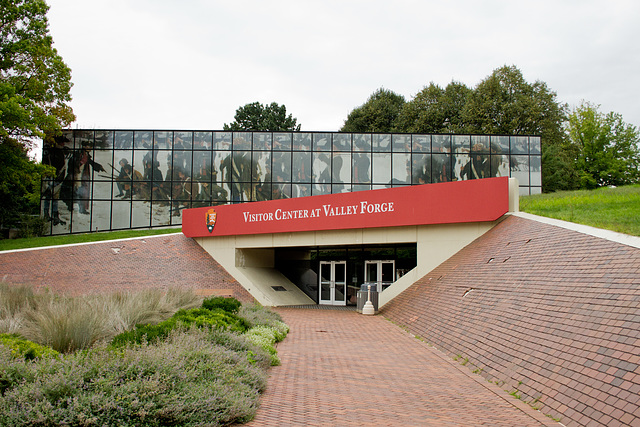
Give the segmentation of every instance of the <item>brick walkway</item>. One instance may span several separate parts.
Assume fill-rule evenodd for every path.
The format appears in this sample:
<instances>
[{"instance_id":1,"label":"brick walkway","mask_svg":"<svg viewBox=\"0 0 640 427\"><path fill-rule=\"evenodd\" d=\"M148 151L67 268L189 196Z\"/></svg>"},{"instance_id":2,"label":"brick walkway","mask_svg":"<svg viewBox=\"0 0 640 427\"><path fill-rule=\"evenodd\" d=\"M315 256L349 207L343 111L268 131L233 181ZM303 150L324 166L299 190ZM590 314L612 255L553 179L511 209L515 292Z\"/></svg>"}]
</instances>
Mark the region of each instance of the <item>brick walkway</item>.
<instances>
[{"instance_id":1,"label":"brick walkway","mask_svg":"<svg viewBox=\"0 0 640 427\"><path fill-rule=\"evenodd\" d=\"M383 425L406 426L525 426L559 425L521 401L516 399L427 344L417 339L381 316L364 316L353 311L288 308L277 309L291 329L287 338L278 345L278 352L282 362L281 366L272 368L266 392L262 396L260 409L249 427L298 425L313 426Z\"/></svg>"}]
</instances>

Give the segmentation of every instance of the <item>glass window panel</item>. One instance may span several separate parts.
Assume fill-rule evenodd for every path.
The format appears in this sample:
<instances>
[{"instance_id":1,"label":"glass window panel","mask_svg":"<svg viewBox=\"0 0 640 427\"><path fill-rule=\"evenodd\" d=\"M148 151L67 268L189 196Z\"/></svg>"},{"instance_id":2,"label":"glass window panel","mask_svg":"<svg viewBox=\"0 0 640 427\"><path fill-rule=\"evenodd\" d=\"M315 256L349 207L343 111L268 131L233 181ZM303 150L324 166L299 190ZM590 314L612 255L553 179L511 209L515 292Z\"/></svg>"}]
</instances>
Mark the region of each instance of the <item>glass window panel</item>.
<instances>
[{"instance_id":1,"label":"glass window panel","mask_svg":"<svg viewBox=\"0 0 640 427\"><path fill-rule=\"evenodd\" d=\"M156 202L157 203L153 203L151 211L152 219L152 226L166 226L171 224L171 212L168 203L161 204Z\"/></svg>"},{"instance_id":2,"label":"glass window panel","mask_svg":"<svg viewBox=\"0 0 640 427\"><path fill-rule=\"evenodd\" d=\"M93 131L79 130L74 130L75 144L75 148L78 149L84 148L93 149L94 139Z\"/></svg>"},{"instance_id":3,"label":"glass window panel","mask_svg":"<svg viewBox=\"0 0 640 427\"><path fill-rule=\"evenodd\" d=\"M96 150L104 150L113 148L113 143L114 135L113 131L107 131L103 130L101 131L96 131L95 136L95 146Z\"/></svg>"},{"instance_id":4,"label":"glass window panel","mask_svg":"<svg viewBox=\"0 0 640 427\"><path fill-rule=\"evenodd\" d=\"M271 133L261 132L254 132L253 135L253 150L271 150L272 146L272 137Z\"/></svg>"},{"instance_id":5,"label":"glass window panel","mask_svg":"<svg viewBox=\"0 0 640 427\"><path fill-rule=\"evenodd\" d=\"M312 195L320 195L331 194L331 184L329 183L314 183L312 189Z\"/></svg>"},{"instance_id":6,"label":"glass window panel","mask_svg":"<svg viewBox=\"0 0 640 427\"><path fill-rule=\"evenodd\" d=\"M213 132L194 132L194 150L209 150L212 148Z\"/></svg>"},{"instance_id":7,"label":"glass window panel","mask_svg":"<svg viewBox=\"0 0 640 427\"><path fill-rule=\"evenodd\" d=\"M330 159L328 154L320 152L313 152L313 163L312 167L313 173L313 183L331 183L331 176Z\"/></svg>"},{"instance_id":8,"label":"glass window panel","mask_svg":"<svg viewBox=\"0 0 640 427\"><path fill-rule=\"evenodd\" d=\"M351 151L351 133L337 133L333 135L333 151Z\"/></svg>"},{"instance_id":9,"label":"glass window panel","mask_svg":"<svg viewBox=\"0 0 640 427\"><path fill-rule=\"evenodd\" d=\"M303 197L310 196L311 194L311 184L293 184L292 187L292 197Z\"/></svg>"},{"instance_id":10,"label":"glass window panel","mask_svg":"<svg viewBox=\"0 0 640 427\"><path fill-rule=\"evenodd\" d=\"M371 134L353 134L353 151L371 151Z\"/></svg>"},{"instance_id":11,"label":"glass window panel","mask_svg":"<svg viewBox=\"0 0 640 427\"><path fill-rule=\"evenodd\" d=\"M447 182L451 181L452 174L451 171L451 154L443 154L437 153L432 155L431 163L432 169L432 182L435 183L443 182Z\"/></svg>"},{"instance_id":12,"label":"glass window panel","mask_svg":"<svg viewBox=\"0 0 640 427\"><path fill-rule=\"evenodd\" d=\"M132 195L134 199L139 200L149 200L151 196L150 189L150 182L146 181L133 180L132 187Z\"/></svg>"},{"instance_id":13,"label":"glass window panel","mask_svg":"<svg viewBox=\"0 0 640 427\"><path fill-rule=\"evenodd\" d=\"M492 176L501 177L509 177L509 156L505 155L492 155Z\"/></svg>"},{"instance_id":14,"label":"glass window panel","mask_svg":"<svg viewBox=\"0 0 640 427\"><path fill-rule=\"evenodd\" d=\"M233 132L233 150L250 150L251 148L252 136L251 132Z\"/></svg>"},{"instance_id":15,"label":"glass window panel","mask_svg":"<svg viewBox=\"0 0 640 427\"><path fill-rule=\"evenodd\" d=\"M491 173L490 156L486 154L473 154L470 156L470 160L461 170L461 176L463 180L478 179L487 178L491 177Z\"/></svg>"},{"instance_id":16,"label":"glass window panel","mask_svg":"<svg viewBox=\"0 0 640 427\"><path fill-rule=\"evenodd\" d=\"M94 153L94 161L105 171L100 171L96 170L95 173L94 179L112 179L114 172L113 161L112 157L114 152L111 150L96 150Z\"/></svg>"},{"instance_id":17,"label":"glass window panel","mask_svg":"<svg viewBox=\"0 0 640 427\"><path fill-rule=\"evenodd\" d=\"M73 149L74 147L74 140L73 131L71 130L64 130L63 129L61 137L56 137L56 142L61 144L64 148Z\"/></svg>"},{"instance_id":18,"label":"glass window panel","mask_svg":"<svg viewBox=\"0 0 640 427\"><path fill-rule=\"evenodd\" d=\"M511 150L511 154L528 154L528 137L512 136L510 139Z\"/></svg>"},{"instance_id":19,"label":"glass window panel","mask_svg":"<svg viewBox=\"0 0 640 427\"><path fill-rule=\"evenodd\" d=\"M325 133L313 133L313 151L331 151L331 134Z\"/></svg>"},{"instance_id":20,"label":"glass window panel","mask_svg":"<svg viewBox=\"0 0 640 427\"><path fill-rule=\"evenodd\" d=\"M373 153L373 182L376 183L389 184L391 181L391 153Z\"/></svg>"},{"instance_id":21,"label":"glass window panel","mask_svg":"<svg viewBox=\"0 0 640 427\"><path fill-rule=\"evenodd\" d=\"M425 184L431 183L431 160L430 155L426 154L412 154L412 184L416 185Z\"/></svg>"},{"instance_id":22,"label":"glass window panel","mask_svg":"<svg viewBox=\"0 0 640 427\"><path fill-rule=\"evenodd\" d=\"M192 151L173 151L172 170L172 177L175 181L178 171L184 173L186 177L191 177L192 171Z\"/></svg>"},{"instance_id":23,"label":"glass window panel","mask_svg":"<svg viewBox=\"0 0 640 427\"><path fill-rule=\"evenodd\" d=\"M111 206L111 201L94 201L92 204L92 214L91 231L101 231L110 230L111 226L110 222Z\"/></svg>"},{"instance_id":24,"label":"glass window panel","mask_svg":"<svg viewBox=\"0 0 640 427\"><path fill-rule=\"evenodd\" d=\"M519 195L522 196L530 195L530 187L526 186L520 186L519 189Z\"/></svg>"},{"instance_id":25,"label":"glass window panel","mask_svg":"<svg viewBox=\"0 0 640 427\"><path fill-rule=\"evenodd\" d=\"M410 154L406 153L394 153L392 156L393 163L392 165L393 171L393 175L392 184L408 184L411 182L409 181L411 166L411 159Z\"/></svg>"},{"instance_id":26,"label":"glass window panel","mask_svg":"<svg viewBox=\"0 0 640 427\"><path fill-rule=\"evenodd\" d=\"M263 182L272 180L271 169L271 152L253 152L252 175L252 182Z\"/></svg>"},{"instance_id":27,"label":"glass window panel","mask_svg":"<svg viewBox=\"0 0 640 427\"><path fill-rule=\"evenodd\" d=\"M210 181L212 173L211 170L211 152L205 151L195 151L193 154L193 179L200 181Z\"/></svg>"},{"instance_id":28,"label":"glass window panel","mask_svg":"<svg viewBox=\"0 0 640 427\"><path fill-rule=\"evenodd\" d=\"M216 150L231 150L232 132L215 132L213 136L213 148Z\"/></svg>"},{"instance_id":29,"label":"glass window panel","mask_svg":"<svg viewBox=\"0 0 640 427\"><path fill-rule=\"evenodd\" d=\"M530 154L540 154L541 152L541 142L540 137L535 136L535 137L529 137Z\"/></svg>"},{"instance_id":30,"label":"glass window panel","mask_svg":"<svg viewBox=\"0 0 640 427\"><path fill-rule=\"evenodd\" d=\"M311 182L311 175L312 157L310 152L293 152L292 169L293 174L292 179L293 182Z\"/></svg>"},{"instance_id":31,"label":"glass window panel","mask_svg":"<svg viewBox=\"0 0 640 427\"><path fill-rule=\"evenodd\" d=\"M251 182L247 183L233 183L231 186L231 202L243 202L251 200Z\"/></svg>"},{"instance_id":32,"label":"glass window panel","mask_svg":"<svg viewBox=\"0 0 640 427\"><path fill-rule=\"evenodd\" d=\"M223 182L231 182L231 169L230 165L231 161L231 151L218 151L213 153L213 162L212 181L219 184Z\"/></svg>"},{"instance_id":33,"label":"glass window panel","mask_svg":"<svg viewBox=\"0 0 640 427\"><path fill-rule=\"evenodd\" d=\"M184 204L180 202L174 202L171 206L171 224L174 225L180 225L182 222L182 210L188 207Z\"/></svg>"},{"instance_id":34,"label":"glass window panel","mask_svg":"<svg viewBox=\"0 0 640 427\"><path fill-rule=\"evenodd\" d=\"M201 207L208 206L212 204L212 186L210 180L197 180L193 182L192 203L192 207Z\"/></svg>"},{"instance_id":35,"label":"glass window panel","mask_svg":"<svg viewBox=\"0 0 640 427\"><path fill-rule=\"evenodd\" d=\"M291 164L292 152L274 152L272 156L272 181L275 183L291 182Z\"/></svg>"},{"instance_id":36,"label":"glass window panel","mask_svg":"<svg viewBox=\"0 0 640 427\"><path fill-rule=\"evenodd\" d=\"M431 148L431 135L412 135L412 151L415 152L425 153L430 152Z\"/></svg>"},{"instance_id":37,"label":"glass window panel","mask_svg":"<svg viewBox=\"0 0 640 427\"><path fill-rule=\"evenodd\" d=\"M271 200L272 194L272 184L269 180L269 182L264 182L254 183L252 187L252 201L262 201Z\"/></svg>"},{"instance_id":38,"label":"glass window panel","mask_svg":"<svg viewBox=\"0 0 640 427\"><path fill-rule=\"evenodd\" d=\"M535 186L542 186L541 179L541 156L530 156L530 185Z\"/></svg>"},{"instance_id":39,"label":"glass window panel","mask_svg":"<svg viewBox=\"0 0 640 427\"><path fill-rule=\"evenodd\" d=\"M469 154L454 154L454 168L453 172L454 174L455 180L463 180L462 176L462 172L465 168L469 162Z\"/></svg>"},{"instance_id":40,"label":"glass window panel","mask_svg":"<svg viewBox=\"0 0 640 427\"><path fill-rule=\"evenodd\" d=\"M486 135L471 135L471 152L486 153L490 153L490 137Z\"/></svg>"},{"instance_id":41,"label":"glass window panel","mask_svg":"<svg viewBox=\"0 0 640 427\"><path fill-rule=\"evenodd\" d=\"M359 184L355 184L353 185L352 186L352 190L353 192L360 191L367 191L372 189L371 185L369 184L365 185Z\"/></svg>"},{"instance_id":42,"label":"glass window panel","mask_svg":"<svg viewBox=\"0 0 640 427\"><path fill-rule=\"evenodd\" d=\"M114 147L117 149L131 149L133 145L133 131L116 131L115 136Z\"/></svg>"},{"instance_id":43,"label":"glass window panel","mask_svg":"<svg viewBox=\"0 0 640 427\"><path fill-rule=\"evenodd\" d=\"M304 133L294 132L293 135L293 149L303 151L311 151L311 142L312 138L310 133Z\"/></svg>"},{"instance_id":44,"label":"glass window panel","mask_svg":"<svg viewBox=\"0 0 640 427\"><path fill-rule=\"evenodd\" d=\"M348 191L348 187L343 184L350 184L351 174L351 155L346 153L334 153L332 160L332 184L333 182L332 192L336 193Z\"/></svg>"},{"instance_id":45,"label":"glass window panel","mask_svg":"<svg viewBox=\"0 0 640 427\"><path fill-rule=\"evenodd\" d=\"M193 132L174 132L174 150L177 149L191 150L193 146Z\"/></svg>"},{"instance_id":46,"label":"glass window panel","mask_svg":"<svg viewBox=\"0 0 640 427\"><path fill-rule=\"evenodd\" d=\"M292 188L291 184L273 184L272 195L272 199L274 200L279 199L290 198L292 193Z\"/></svg>"},{"instance_id":47,"label":"glass window panel","mask_svg":"<svg viewBox=\"0 0 640 427\"><path fill-rule=\"evenodd\" d=\"M154 140L153 138L154 145L154 149L159 150L170 150L173 145L173 133L166 131L160 131L154 133Z\"/></svg>"},{"instance_id":48,"label":"glass window panel","mask_svg":"<svg viewBox=\"0 0 640 427\"><path fill-rule=\"evenodd\" d=\"M367 153L360 153L354 152L352 156L353 158L353 178L352 183L357 184L371 183L371 154Z\"/></svg>"},{"instance_id":49,"label":"glass window panel","mask_svg":"<svg viewBox=\"0 0 640 427\"><path fill-rule=\"evenodd\" d=\"M372 185L372 189L380 189L391 188L392 186L391 184L381 185L374 185L376 184Z\"/></svg>"},{"instance_id":50,"label":"glass window panel","mask_svg":"<svg viewBox=\"0 0 640 427\"><path fill-rule=\"evenodd\" d=\"M111 194L112 188L112 181L93 181L93 199L97 199L110 200L112 196Z\"/></svg>"},{"instance_id":51,"label":"glass window panel","mask_svg":"<svg viewBox=\"0 0 640 427\"><path fill-rule=\"evenodd\" d=\"M230 173L232 182L251 182L252 174L251 151L234 151L231 158Z\"/></svg>"},{"instance_id":52,"label":"glass window panel","mask_svg":"<svg viewBox=\"0 0 640 427\"><path fill-rule=\"evenodd\" d=\"M456 153L468 153L470 150L470 135L452 135L452 142L453 148Z\"/></svg>"},{"instance_id":53,"label":"glass window panel","mask_svg":"<svg viewBox=\"0 0 640 427\"><path fill-rule=\"evenodd\" d=\"M432 135L432 152L442 152L451 153L451 135Z\"/></svg>"},{"instance_id":54,"label":"glass window panel","mask_svg":"<svg viewBox=\"0 0 640 427\"><path fill-rule=\"evenodd\" d=\"M391 152L391 135L385 134L372 134L373 150L375 152Z\"/></svg>"},{"instance_id":55,"label":"glass window panel","mask_svg":"<svg viewBox=\"0 0 640 427\"><path fill-rule=\"evenodd\" d=\"M80 214L76 211L74 211L71 217L71 232L75 233L82 232L90 232L90 215L86 214ZM85 209L88 213L90 211L88 204L90 202L86 201L87 205Z\"/></svg>"},{"instance_id":56,"label":"glass window panel","mask_svg":"<svg viewBox=\"0 0 640 427\"><path fill-rule=\"evenodd\" d=\"M112 220L111 225L113 229L122 229L131 227L131 201L114 201L112 204Z\"/></svg>"},{"instance_id":57,"label":"glass window panel","mask_svg":"<svg viewBox=\"0 0 640 427\"><path fill-rule=\"evenodd\" d=\"M523 156L511 156L511 177L517 178L520 186L529 186L529 157L525 155Z\"/></svg>"},{"instance_id":58,"label":"glass window panel","mask_svg":"<svg viewBox=\"0 0 640 427\"><path fill-rule=\"evenodd\" d=\"M152 144L153 132L147 131L134 131L134 148L139 149L146 149L150 150L152 148Z\"/></svg>"},{"instance_id":59,"label":"glass window panel","mask_svg":"<svg viewBox=\"0 0 640 427\"><path fill-rule=\"evenodd\" d=\"M392 137L392 144L394 152L409 152L411 147L411 135L407 135L393 134Z\"/></svg>"},{"instance_id":60,"label":"glass window panel","mask_svg":"<svg viewBox=\"0 0 640 427\"><path fill-rule=\"evenodd\" d=\"M292 133L273 133L273 151L290 151L292 146Z\"/></svg>"},{"instance_id":61,"label":"glass window panel","mask_svg":"<svg viewBox=\"0 0 640 427\"><path fill-rule=\"evenodd\" d=\"M211 185L211 196L212 204L222 204L227 203L230 199L229 200L230 192L230 187L229 183L225 183L219 184L215 183Z\"/></svg>"},{"instance_id":62,"label":"glass window panel","mask_svg":"<svg viewBox=\"0 0 640 427\"><path fill-rule=\"evenodd\" d=\"M502 154L508 154L510 149L509 142L509 136L491 136L491 151Z\"/></svg>"},{"instance_id":63,"label":"glass window panel","mask_svg":"<svg viewBox=\"0 0 640 427\"><path fill-rule=\"evenodd\" d=\"M540 187L530 187L530 194L542 194L542 188Z\"/></svg>"}]
</instances>

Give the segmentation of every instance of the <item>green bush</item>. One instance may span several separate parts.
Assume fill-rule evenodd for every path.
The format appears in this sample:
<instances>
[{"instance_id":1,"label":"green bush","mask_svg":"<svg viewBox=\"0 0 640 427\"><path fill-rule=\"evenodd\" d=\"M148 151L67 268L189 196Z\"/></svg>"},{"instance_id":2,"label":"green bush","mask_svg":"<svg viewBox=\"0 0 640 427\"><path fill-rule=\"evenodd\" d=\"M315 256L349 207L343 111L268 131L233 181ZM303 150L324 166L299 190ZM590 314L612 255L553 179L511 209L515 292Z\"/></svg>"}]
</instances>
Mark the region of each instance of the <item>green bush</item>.
<instances>
[{"instance_id":1,"label":"green bush","mask_svg":"<svg viewBox=\"0 0 640 427\"><path fill-rule=\"evenodd\" d=\"M11 354L15 357L27 360L33 360L37 358L48 357L54 357L59 355L59 353L52 349L27 340L21 337L17 334L0 334L0 344L11 349Z\"/></svg>"},{"instance_id":2,"label":"green bush","mask_svg":"<svg viewBox=\"0 0 640 427\"><path fill-rule=\"evenodd\" d=\"M273 326L277 321L281 322L282 320L281 316L277 313L266 308L259 304L256 303L252 304L243 304L239 310L238 315L244 318L249 323L251 327L262 325Z\"/></svg>"},{"instance_id":3,"label":"green bush","mask_svg":"<svg viewBox=\"0 0 640 427\"><path fill-rule=\"evenodd\" d=\"M202 303L202 308L210 310L219 309L229 313L237 313L241 306L241 302L234 298L230 297L211 297L206 299Z\"/></svg>"},{"instance_id":4,"label":"green bush","mask_svg":"<svg viewBox=\"0 0 640 427\"><path fill-rule=\"evenodd\" d=\"M133 344L141 344L145 341L150 344L165 340L169 335L172 330L176 329L179 325L178 321L174 318L172 318L154 325L150 324L146 325L138 325L133 329L119 334L114 337L111 342L111 346L116 347L122 347Z\"/></svg>"},{"instance_id":5,"label":"green bush","mask_svg":"<svg viewBox=\"0 0 640 427\"><path fill-rule=\"evenodd\" d=\"M231 312L224 311L219 308L212 309L200 308L201 309L180 310L175 313L173 317L187 326L194 325L198 327L202 327L207 326L213 328L217 328L239 332L244 332L250 328L249 324L242 318Z\"/></svg>"},{"instance_id":6,"label":"green bush","mask_svg":"<svg viewBox=\"0 0 640 427\"><path fill-rule=\"evenodd\" d=\"M277 341L275 336L280 333L270 326L255 326L245 333L245 337L251 342L261 348L269 354L271 358L271 365L276 366L280 364L280 362L275 345Z\"/></svg>"}]
</instances>

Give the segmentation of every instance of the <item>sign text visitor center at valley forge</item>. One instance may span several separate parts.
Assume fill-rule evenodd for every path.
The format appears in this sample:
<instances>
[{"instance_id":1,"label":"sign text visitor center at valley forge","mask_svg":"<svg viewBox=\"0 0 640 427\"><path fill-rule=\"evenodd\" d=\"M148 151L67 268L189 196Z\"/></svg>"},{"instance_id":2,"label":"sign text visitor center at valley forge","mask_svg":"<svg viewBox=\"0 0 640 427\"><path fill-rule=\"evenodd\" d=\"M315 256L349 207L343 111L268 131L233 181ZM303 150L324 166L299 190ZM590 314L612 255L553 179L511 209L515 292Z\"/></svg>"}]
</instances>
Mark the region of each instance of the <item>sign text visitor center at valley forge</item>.
<instances>
[{"instance_id":1,"label":"sign text visitor center at valley forge","mask_svg":"<svg viewBox=\"0 0 640 427\"><path fill-rule=\"evenodd\" d=\"M43 181L41 209L52 234L158 227L182 226L185 235L194 239L263 305L329 304L334 305L356 305L361 284L370 283L379 291L380 307L454 253L487 231L509 210L517 210L518 195L541 193L540 136L453 135L296 132L261 132L114 130L65 130L61 136L44 141L43 163L56 167L56 177Z\"/></svg>"}]
</instances>

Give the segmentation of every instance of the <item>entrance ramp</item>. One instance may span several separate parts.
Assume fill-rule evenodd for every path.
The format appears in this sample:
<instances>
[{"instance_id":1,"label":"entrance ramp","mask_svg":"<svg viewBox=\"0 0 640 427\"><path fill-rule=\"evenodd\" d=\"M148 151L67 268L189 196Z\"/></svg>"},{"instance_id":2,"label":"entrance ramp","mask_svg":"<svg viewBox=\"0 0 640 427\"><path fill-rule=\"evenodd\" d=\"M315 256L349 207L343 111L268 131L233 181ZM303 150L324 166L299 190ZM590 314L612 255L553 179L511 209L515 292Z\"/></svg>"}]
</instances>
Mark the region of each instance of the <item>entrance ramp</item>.
<instances>
[{"instance_id":1,"label":"entrance ramp","mask_svg":"<svg viewBox=\"0 0 640 427\"><path fill-rule=\"evenodd\" d=\"M275 268L259 267L238 267L237 269L244 277L239 281L255 296L259 295L263 298L255 298L264 305L279 306L290 306L316 304L313 300ZM255 288L255 292L248 288Z\"/></svg>"}]
</instances>

